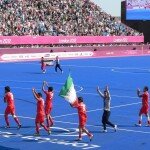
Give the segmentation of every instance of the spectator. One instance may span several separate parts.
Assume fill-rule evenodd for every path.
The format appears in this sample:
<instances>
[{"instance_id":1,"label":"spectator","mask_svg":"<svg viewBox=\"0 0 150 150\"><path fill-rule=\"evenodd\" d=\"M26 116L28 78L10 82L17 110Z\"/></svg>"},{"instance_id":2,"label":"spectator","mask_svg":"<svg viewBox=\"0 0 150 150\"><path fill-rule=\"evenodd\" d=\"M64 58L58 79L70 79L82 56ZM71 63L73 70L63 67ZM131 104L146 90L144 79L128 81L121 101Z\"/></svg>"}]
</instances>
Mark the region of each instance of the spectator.
<instances>
[{"instance_id":1,"label":"spectator","mask_svg":"<svg viewBox=\"0 0 150 150\"><path fill-rule=\"evenodd\" d=\"M89 0L84 1L74 0L57 0L53 1L49 0L33 0L35 1L27 0L0 0L0 35L8 36L9 35L50 35L54 36L65 35L72 35L76 36L89 35L93 35L97 36L101 35L107 36L118 35L139 35L139 33L132 29L124 25L113 17L109 15L102 11L100 7Z\"/></svg>"}]
</instances>

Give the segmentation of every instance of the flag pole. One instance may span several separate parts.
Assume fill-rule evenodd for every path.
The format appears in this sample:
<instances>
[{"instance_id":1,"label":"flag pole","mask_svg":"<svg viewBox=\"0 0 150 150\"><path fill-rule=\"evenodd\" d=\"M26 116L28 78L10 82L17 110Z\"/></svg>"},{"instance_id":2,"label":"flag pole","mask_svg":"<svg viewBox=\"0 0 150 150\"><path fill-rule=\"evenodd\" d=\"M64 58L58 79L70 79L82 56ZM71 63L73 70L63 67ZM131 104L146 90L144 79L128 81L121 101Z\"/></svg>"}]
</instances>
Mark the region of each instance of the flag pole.
<instances>
[{"instance_id":1,"label":"flag pole","mask_svg":"<svg viewBox=\"0 0 150 150\"><path fill-rule=\"evenodd\" d=\"M71 76L71 69L69 67L69 76Z\"/></svg>"}]
</instances>

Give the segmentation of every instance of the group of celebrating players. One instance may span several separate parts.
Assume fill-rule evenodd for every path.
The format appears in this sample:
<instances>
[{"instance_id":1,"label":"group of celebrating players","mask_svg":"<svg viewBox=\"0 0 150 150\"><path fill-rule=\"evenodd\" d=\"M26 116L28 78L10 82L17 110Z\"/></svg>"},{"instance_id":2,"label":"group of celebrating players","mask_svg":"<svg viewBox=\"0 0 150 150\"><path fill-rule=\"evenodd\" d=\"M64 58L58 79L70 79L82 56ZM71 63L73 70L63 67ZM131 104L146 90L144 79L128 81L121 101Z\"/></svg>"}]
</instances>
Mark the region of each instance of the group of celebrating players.
<instances>
[{"instance_id":1,"label":"group of celebrating players","mask_svg":"<svg viewBox=\"0 0 150 150\"><path fill-rule=\"evenodd\" d=\"M51 132L51 128L54 124L51 114L53 101L54 91L52 86L48 86L48 83L44 81L42 86L42 90L46 96L46 100L44 101L42 97L42 93L38 92L33 87L32 91L37 103L36 102L37 107L37 111L35 121L36 131L34 135L39 137L40 133L39 130L41 125L45 130L46 130L49 135ZM77 108L78 112L79 122L79 127L78 125L79 131L79 138L76 140L81 141L82 139L82 133L86 133L91 141L93 137L93 134L91 133L85 128L87 120L86 107L81 96L77 98L77 103L74 105L71 104L72 107ZM114 124L109 121L110 113L110 104L111 98L108 86L107 85L103 92L101 92L99 87L97 87L97 91L98 93L103 99L104 104L102 120L103 128L103 132L107 132L106 125L109 125L113 127L115 132L117 129L117 125ZM10 128L10 124L8 119L8 115L11 114L16 122L18 127L16 128L20 129L22 127L20 122L18 118L15 113L14 97L9 86L6 86L5 89L4 102L7 103L7 107L6 107L4 116L5 118L6 124L6 128ZM144 114L147 118L147 126L150 126L149 107L149 97L148 88L149 87L145 86L142 93L139 88L137 91L137 96L141 98L142 98L142 106L139 113L139 120L138 124L134 124L137 126L142 126L142 115ZM46 117L46 126L44 123ZM47 87L47 89L44 88Z\"/></svg>"},{"instance_id":2,"label":"group of celebrating players","mask_svg":"<svg viewBox=\"0 0 150 150\"><path fill-rule=\"evenodd\" d=\"M35 99L36 100L37 110L35 121L36 131L34 135L39 137L40 133L39 130L41 125L45 130L46 130L48 134L51 134L51 127L55 124L51 115L52 107L54 92L53 87L48 85L49 84L45 81L44 81L42 86L42 90L46 97L45 102L42 97L42 93L38 92L33 87L32 91ZM100 96L103 100L104 105L103 106L102 125L103 123L103 132L107 132L106 125L109 125L114 128L114 131L117 131L117 125L114 124L109 121L110 113L111 115L110 106L111 98L108 86L106 86L103 92L101 91L99 87L97 87L97 91ZM78 97L77 99L77 103L75 103L75 105L70 104L72 107L77 108L79 120L79 127L78 125L79 131L79 138L76 140L81 141L82 139L82 133L86 133L91 141L93 137L93 134L88 131L85 126L86 126L87 118L86 109L86 105L85 105L82 97ZM6 86L5 89L4 102L8 103L7 104L4 115L6 124L6 128L10 128L10 124L9 122L8 115L11 114L17 124L19 130L22 126L18 118L15 113L14 97L9 86ZM143 89L143 92L140 91L140 89L137 89L137 96L141 98L142 98L142 106L139 112L139 119L138 124L134 124L137 126L142 126L142 119L143 113L147 118L147 126L150 126L149 107L149 95L148 88L146 85ZM63 72L60 66L60 61L57 55L55 62L56 61L55 69L56 73L58 67L62 73ZM46 70L45 66L46 67L44 58L42 56L41 61L41 68L44 73ZM46 118L46 124L45 126L44 122ZM44 88L47 87L47 89Z\"/></svg>"}]
</instances>

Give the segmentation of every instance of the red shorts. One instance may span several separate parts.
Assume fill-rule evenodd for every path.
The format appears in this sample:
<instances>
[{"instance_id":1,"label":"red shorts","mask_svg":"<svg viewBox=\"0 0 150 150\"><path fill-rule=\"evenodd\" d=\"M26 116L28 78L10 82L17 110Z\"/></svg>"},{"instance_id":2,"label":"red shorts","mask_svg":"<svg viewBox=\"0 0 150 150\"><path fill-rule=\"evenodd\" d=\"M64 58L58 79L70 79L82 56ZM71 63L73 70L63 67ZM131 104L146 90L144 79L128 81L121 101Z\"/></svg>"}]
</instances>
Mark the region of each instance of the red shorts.
<instances>
[{"instance_id":1,"label":"red shorts","mask_svg":"<svg viewBox=\"0 0 150 150\"><path fill-rule=\"evenodd\" d=\"M15 107L11 107L7 106L5 110L5 115L12 114L10 115L15 115Z\"/></svg>"},{"instance_id":2,"label":"red shorts","mask_svg":"<svg viewBox=\"0 0 150 150\"><path fill-rule=\"evenodd\" d=\"M87 117L86 116L82 117L84 116L80 117L79 118L79 127L83 128L84 127L85 127L87 121Z\"/></svg>"},{"instance_id":3,"label":"red shorts","mask_svg":"<svg viewBox=\"0 0 150 150\"><path fill-rule=\"evenodd\" d=\"M52 109L52 107L45 107L45 114L48 115L51 113Z\"/></svg>"},{"instance_id":4,"label":"red shorts","mask_svg":"<svg viewBox=\"0 0 150 150\"><path fill-rule=\"evenodd\" d=\"M35 122L38 123L43 123L45 118L45 115L43 114L38 114L37 113Z\"/></svg>"},{"instance_id":5,"label":"red shorts","mask_svg":"<svg viewBox=\"0 0 150 150\"><path fill-rule=\"evenodd\" d=\"M149 111L148 108L148 107L143 106L140 110L139 115L145 114L146 115L147 115Z\"/></svg>"}]
</instances>

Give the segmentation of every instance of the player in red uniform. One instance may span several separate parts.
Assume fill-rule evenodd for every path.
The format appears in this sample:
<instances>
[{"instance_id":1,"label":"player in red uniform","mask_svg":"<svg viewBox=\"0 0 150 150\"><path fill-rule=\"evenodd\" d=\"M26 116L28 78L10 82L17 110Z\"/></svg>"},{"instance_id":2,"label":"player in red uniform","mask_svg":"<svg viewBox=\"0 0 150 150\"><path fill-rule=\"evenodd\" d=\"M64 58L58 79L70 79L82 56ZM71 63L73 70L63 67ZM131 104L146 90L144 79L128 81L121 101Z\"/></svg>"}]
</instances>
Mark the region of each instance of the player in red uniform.
<instances>
[{"instance_id":1,"label":"player in red uniform","mask_svg":"<svg viewBox=\"0 0 150 150\"><path fill-rule=\"evenodd\" d=\"M10 113L13 117L18 126L18 129L22 128L21 127L21 125L19 121L17 116L15 114L15 108L14 101L14 97L11 91L9 86L6 86L5 89L4 102L7 103L7 106L5 110L5 114L6 128L10 128L9 119L8 121L8 116Z\"/></svg>"},{"instance_id":2,"label":"player in red uniform","mask_svg":"<svg viewBox=\"0 0 150 150\"><path fill-rule=\"evenodd\" d=\"M50 134L50 130L45 126L44 121L45 117L44 106L44 101L42 97L42 94L41 93L37 93L35 89L33 87L32 91L35 98L37 102L37 111L35 123L36 125L36 133L33 135L38 136L39 136L39 130L40 124L48 133L49 134Z\"/></svg>"},{"instance_id":3,"label":"player in red uniform","mask_svg":"<svg viewBox=\"0 0 150 150\"><path fill-rule=\"evenodd\" d=\"M48 128L52 126L53 126L54 122L53 124L53 120L51 116L52 106L52 102L54 94L53 89L54 88L50 86L50 88L47 83L47 82L44 81L43 84L42 89L46 96L45 107L45 112L46 116L47 126ZM48 88L48 90L45 90L45 84Z\"/></svg>"},{"instance_id":4,"label":"player in red uniform","mask_svg":"<svg viewBox=\"0 0 150 150\"><path fill-rule=\"evenodd\" d=\"M90 140L91 141L93 137L93 136L85 127L87 120L86 110L86 106L83 102L83 98L82 97L78 97L78 103L74 105L71 105L72 107L77 108L78 112L79 120L79 127L78 125L79 131L79 138L76 140L81 141L82 139L82 133L84 132L89 136Z\"/></svg>"},{"instance_id":5,"label":"player in red uniform","mask_svg":"<svg viewBox=\"0 0 150 150\"><path fill-rule=\"evenodd\" d=\"M46 71L46 63L44 61L44 57L41 57L41 69L44 74Z\"/></svg>"},{"instance_id":6,"label":"player in red uniform","mask_svg":"<svg viewBox=\"0 0 150 150\"><path fill-rule=\"evenodd\" d=\"M142 98L142 106L139 113L139 120L138 124L135 125L137 126L141 126L142 124L142 115L144 114L147 118L147 122L148 122L147 126L150 126L150 122L149 111L149 97L148 88L146 85L143 90L143 93L141 93L140 89L137 89L137 93L138 97Z\"/></svg>"}]
</instances>

